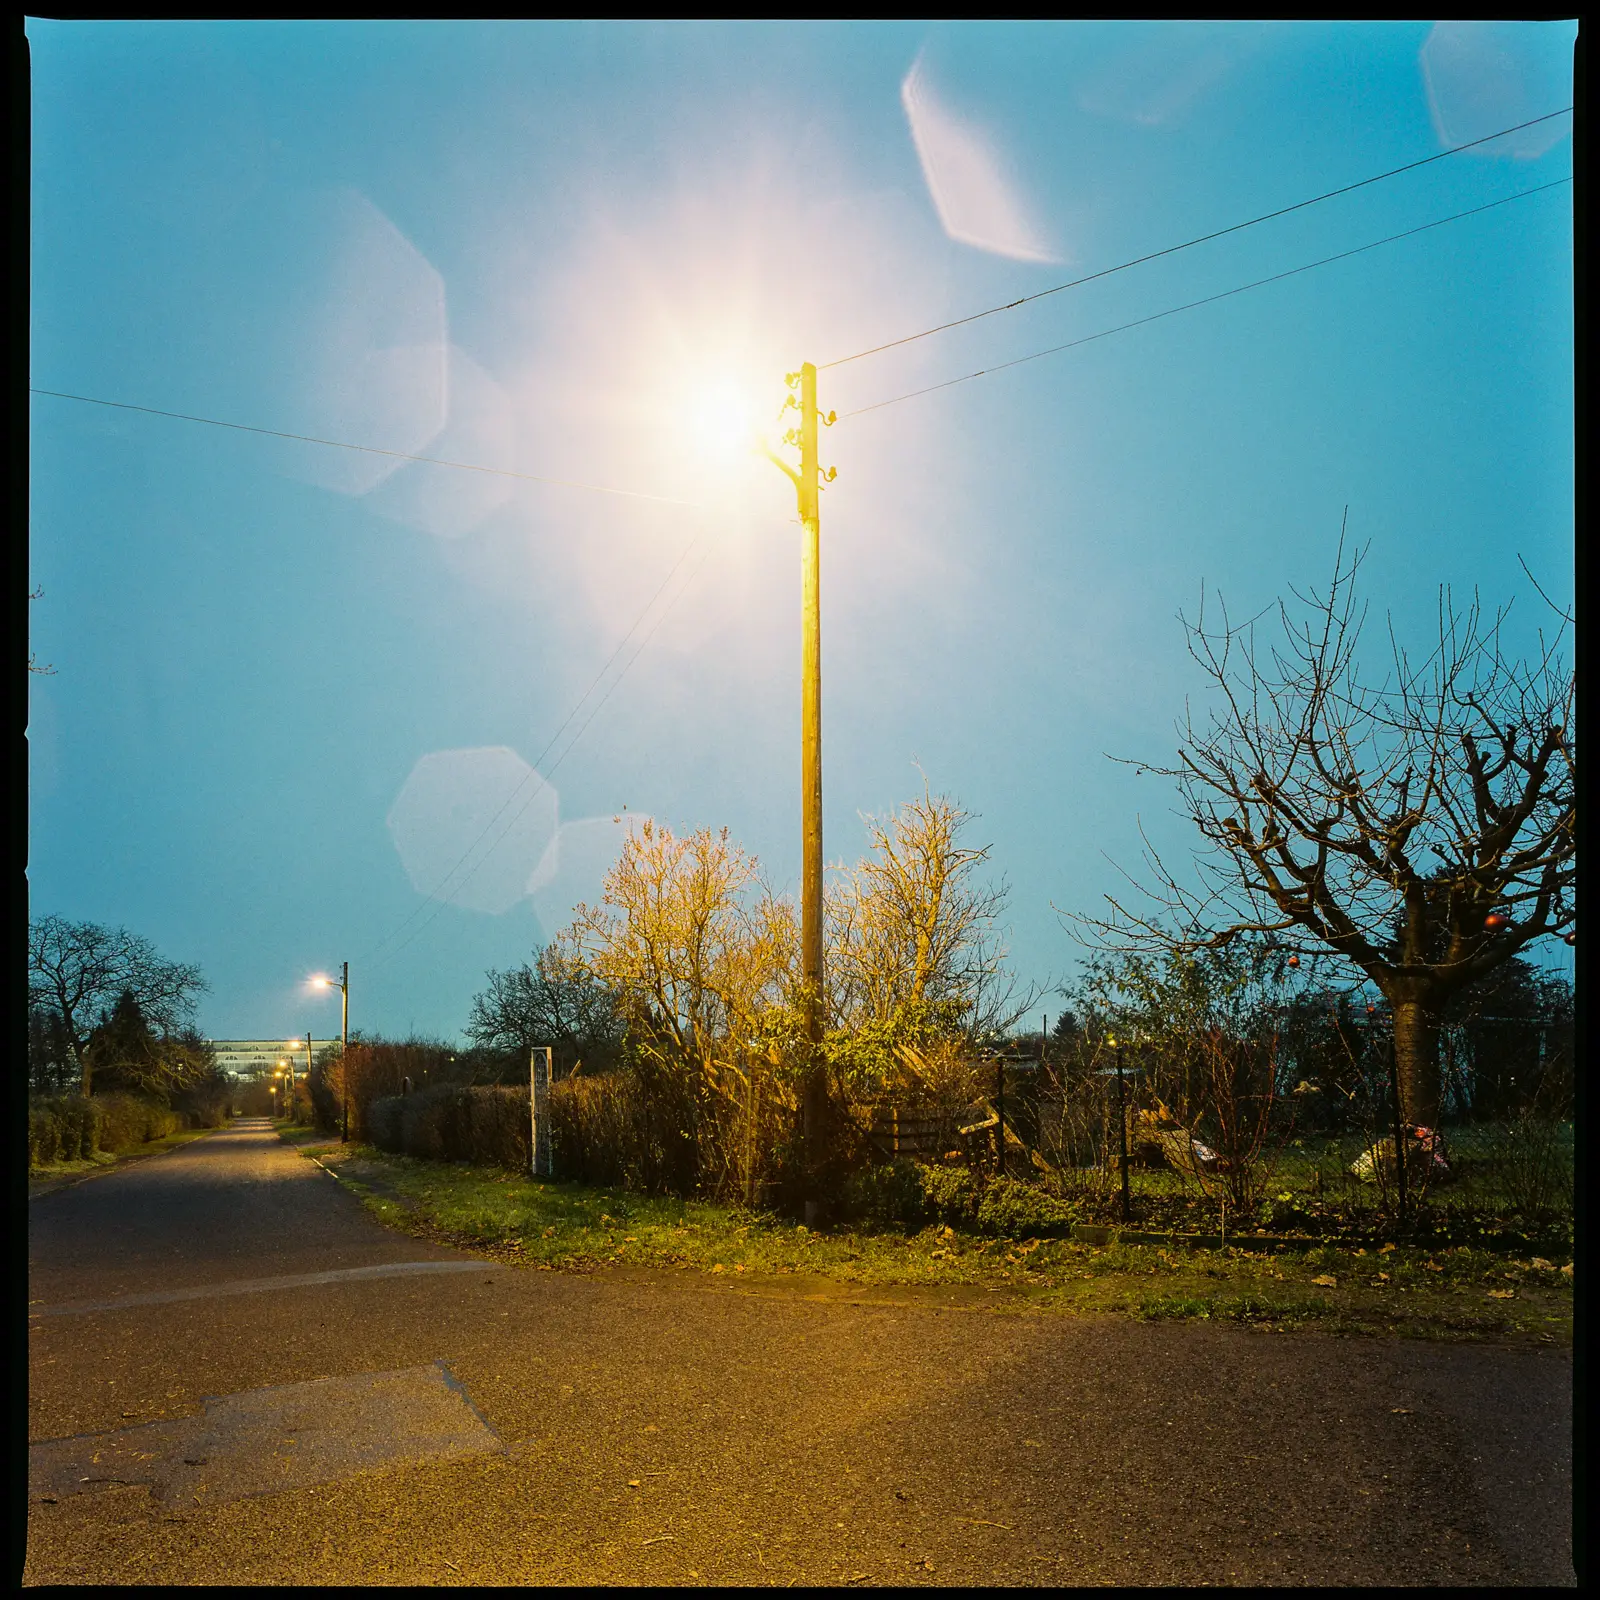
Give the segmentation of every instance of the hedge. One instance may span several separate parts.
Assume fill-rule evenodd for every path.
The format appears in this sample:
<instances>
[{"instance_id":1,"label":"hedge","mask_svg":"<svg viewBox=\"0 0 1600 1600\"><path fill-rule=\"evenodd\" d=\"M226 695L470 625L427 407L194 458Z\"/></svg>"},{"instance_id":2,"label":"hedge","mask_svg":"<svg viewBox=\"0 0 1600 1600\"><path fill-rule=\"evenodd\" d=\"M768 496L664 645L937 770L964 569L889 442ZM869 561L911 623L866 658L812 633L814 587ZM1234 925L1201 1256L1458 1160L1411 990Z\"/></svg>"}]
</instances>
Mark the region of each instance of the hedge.
<instances>
[{"instance_id":1,"label":"hedge","mask_svg":"<svg viewBox=\"0 0 1600 1600\"><path fill-rule=\"evenodd\" d=\"M631 1074L611 1073L565 1079L551 1087L552 1160L557 1178L602 1186L624 1186L640 1192L681 1192L690 1164L686 1162L682 1135L667 1140L656 1131L664 1122L679 1123L680 1115L662 1118ZM524 1173L530 1166L529 1090L521 1086L441 1085L373 1100L366 1109L365 1132L378 1149L425 1159L493 1164Z\"/></svg>"},{"instance_id":2,"label":"hedge","mask_svg":"<svg viewBox=\"0 0 1600 1600\"><path fill-rule=\"evenodd\" d=\"M34 1166L89 1159L99 1151L116 1152L135 1148L185 1128L186 1120L182 1114L131 1095L111 1094L86 1099L77 1095L33 1099L28 1109L29 1165Z\"/></svg>"},{"instance_id":3,"label":"hedge","mask_svg":"<svg viewBox=\"0 0 1600 1600\"><path fill-rule=\"evenodd\" d=\"M372 1101L366 1110L366 1130L374 1144L386 1151L440 1161L468 1161L526 1171L530 1164L528 1090L515 1087L449 1085L445 1084Z\"/></svg>"}]
</instances>

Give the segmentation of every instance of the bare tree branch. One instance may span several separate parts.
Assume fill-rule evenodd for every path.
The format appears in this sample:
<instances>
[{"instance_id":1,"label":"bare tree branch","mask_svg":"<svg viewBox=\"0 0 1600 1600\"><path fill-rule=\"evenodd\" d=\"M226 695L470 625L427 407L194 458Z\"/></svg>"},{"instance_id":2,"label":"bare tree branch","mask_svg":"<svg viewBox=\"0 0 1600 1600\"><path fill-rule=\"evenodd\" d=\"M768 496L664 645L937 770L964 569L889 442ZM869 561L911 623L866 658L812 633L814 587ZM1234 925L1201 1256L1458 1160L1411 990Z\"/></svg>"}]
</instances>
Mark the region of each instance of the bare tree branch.
<instances>
[{"instance_id":1,"label":"bare tree branch","mask_svg":"<svg viewBox=\"0 0 1600 1600\"><path fill-rule=\"evenodd\" d=\"M1327 949L1377 986L1394 1008L1404 1093L1415 1120L1430 1121L1437 1108L1436 1018L1449 998L1534 942L1570 931L1576 916L1575 679L1560 649L1568 616L1532 659L1513 659L1502 641L1509 606L1486 618L1477 595L1463 608L1440 589L1436 641L1418 661L1388 625L1388 672L1371 682L1357 653L1367 615L1355 582L1366 550L1347 552L1342 531L1331 584L1277 607L1279 640L1267 649L1258 639L1259 616L1235 625L1218 597L1219 624L1208 619L1205 593L1194 622L1182 618L1191 652L1217 697L1203 718L1186 706L1173 765L1138 762L1140 769L1172 778L1203 843L1181 877L1146 843L1148 909L1136 911L1108 895L1109 916L1071 918L1092 942L1114 949L1223 947L1247 933L1283 940L1299 950Z\"/></svg>"}]
</instances>

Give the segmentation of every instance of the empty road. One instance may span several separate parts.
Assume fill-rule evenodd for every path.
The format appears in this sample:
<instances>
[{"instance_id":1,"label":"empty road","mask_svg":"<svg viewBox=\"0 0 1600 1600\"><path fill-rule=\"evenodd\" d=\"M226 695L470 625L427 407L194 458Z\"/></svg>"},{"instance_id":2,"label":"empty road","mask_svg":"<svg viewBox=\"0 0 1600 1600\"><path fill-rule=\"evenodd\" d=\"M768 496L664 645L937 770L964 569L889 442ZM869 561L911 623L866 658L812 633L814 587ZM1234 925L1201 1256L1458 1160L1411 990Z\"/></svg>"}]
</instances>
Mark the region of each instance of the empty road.
<instances>
[{"instance_id":1,"label":"empty road","mask_svg":"<svg viewBox=\"0 0 1600 1600\"><path fill-rule=\"evenodd\" d=\"M268 1124L244 1122L178 1150L30 1201L28 1583L136 1583L1557 1584L1571 1584L1569 1353L1362 1340L1026 1313L998 1294L982 1307L721 1281L688 1273L577 1276L506 1268L385 1231L325 1172L278 1141Z\"/></svg>"}]
</instances>

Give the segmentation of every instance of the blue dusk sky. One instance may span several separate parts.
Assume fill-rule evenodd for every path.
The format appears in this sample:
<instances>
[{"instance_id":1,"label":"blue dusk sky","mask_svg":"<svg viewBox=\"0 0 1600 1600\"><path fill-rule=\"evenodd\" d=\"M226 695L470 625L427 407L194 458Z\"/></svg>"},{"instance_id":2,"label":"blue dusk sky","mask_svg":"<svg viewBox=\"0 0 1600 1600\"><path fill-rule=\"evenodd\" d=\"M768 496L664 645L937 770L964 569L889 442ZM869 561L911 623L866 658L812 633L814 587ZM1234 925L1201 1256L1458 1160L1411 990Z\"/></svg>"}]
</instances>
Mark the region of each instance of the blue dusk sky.
<instances>
[{"instance_id":1,"label":"blue dusk sky","mask_svg":"<svg viewBox=\"0 0 1600 1600\"><path fill-rule=\"evenodd\" d=\"M1576 25L28 23L32 96L32 386L31 447L30 649L55 672L29 678L31 910L129 926L210 978L198 1021L212 1037L337 1032L338 999L308 993L306 975L351 962L352 1026L458 1037L486 969L520 962L598 890L627 816L727 828L784 890L799 881L799 541L792 491L768 463L728 442L729 418L775 422L786 374L1050 288L1570 106ZM1166 784L1108 756L1171 760L1186 698L1205 696L1177 616L1217 589L1239 615L1329 577L1345 511L1376 620L1423 644L1443 586L1509 602L1518 641L1549 620L1518 559L1562 602L1573 583L1572 118L1561 116L1323 204L820 374L833 483L822 502L825 844L830 862L859 856L864 822L929 785L960 800L1010 892L1010 949L1023 979L1058 986L1082 958L1059 913L1096 910L1140 863L1141 833L1180 857L1190 843ZM1000 365L1546 184L1554 187L1345 260L1015 367ZM249 433L59 395L247 425Z\"/></svg>"}]
</instances>

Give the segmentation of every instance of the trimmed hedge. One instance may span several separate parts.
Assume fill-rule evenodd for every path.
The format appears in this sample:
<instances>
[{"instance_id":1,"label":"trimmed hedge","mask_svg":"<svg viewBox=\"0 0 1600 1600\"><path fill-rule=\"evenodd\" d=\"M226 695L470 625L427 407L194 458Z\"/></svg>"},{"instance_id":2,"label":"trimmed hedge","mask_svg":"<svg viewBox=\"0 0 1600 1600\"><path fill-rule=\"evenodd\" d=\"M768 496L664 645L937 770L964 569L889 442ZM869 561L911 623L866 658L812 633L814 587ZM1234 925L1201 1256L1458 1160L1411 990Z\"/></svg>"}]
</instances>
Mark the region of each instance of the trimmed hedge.
<instances>
[{"instance_id":1,"label":"trimmed hedge","mask_svg":"<svg viewBox=\"0 0 1600 1600\"><path fill-rule=\"evenodd\" d=\"M692 1195L699 1166L692 1106L673 1096L667 1086L652 1088L630 1071L570 1078L551 1087L552 1157L557 1174L564 1179L602 1187L623 1187L640 1193Z\"/></svg>"},{"instance_id":2,"label":"trimmed hedge","mask_svg":"<svg viewBox=\"0 0 1600 1600\"><path fill-rule=\"evenodd\" d=\"M97 1136L100 1150L113 1152L135 1148L184 1129L187 1123L181 1114L131 1095L111 1094L94 1097L93 1102L99 1121Z\"/></svg>"},{"instance_id":3,"label":"trimmed hedge","mask_svg":"<svg viewBox=\"0 0 1600 1600\"><path fill-rule=\"evenodd\" d=\"M630 1188L641 1193L687 1193L693 1166L692 1140L683 1132L664 1138L657 1129L686 1120L678 1107L659 1108L632 1074L614 1073L570 1078L551 1086L550 1104L553 1164L557 1178L593 1185ZM374 1100L366 1108L364 1129L371 1142L388 1152L441 1161L470 1161L525 1172L531 1165L529 1093L524 1086L440 1085Z\"/></svg>"},{"instance_id":4,"label":"trimmed hedge","mask_svg":"<svg viewBox=\"0 0 1600 1600\"><path fill-rule=\"evenodd\" d=\"M504 1166L509 1170L526 1171L530 1164L528 1090L515 1087L446 1085L374 1100L366 1109L366 1131L374 1144L388 1152L441 1161L467 1161Z\"/></svg>"},{"instance_id":5,"label":"trimmed hedge","mask_svg":"<svg viewBox=\"0 0 1600 1600\"><path fill-rule=\"evenodd\" d=\"M111 1094L86 1099L76 1095L31 1100L28 1111L29 1165L36 1166L90 1159L98 1152L126 1151L184 1129L187 1119L170 1109L129 1095Z\"/></svg>"}]
</instances>

